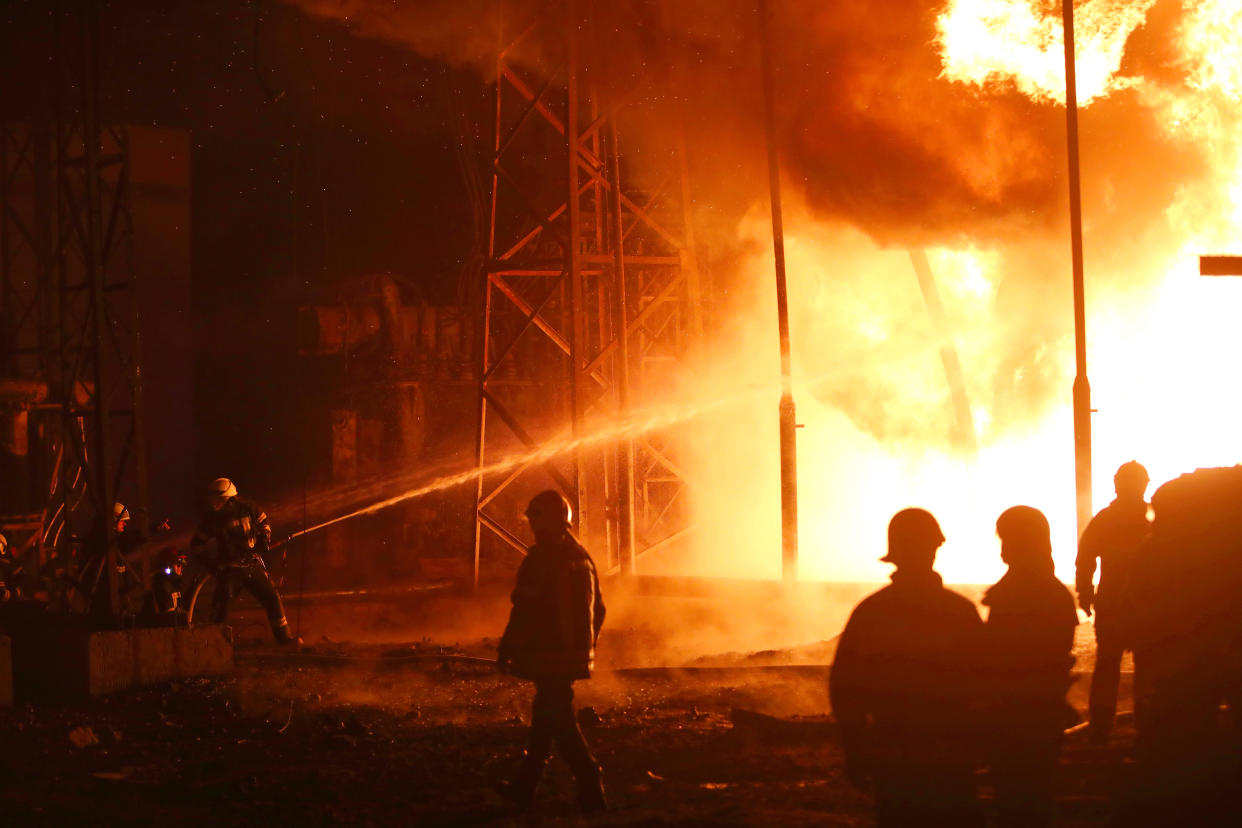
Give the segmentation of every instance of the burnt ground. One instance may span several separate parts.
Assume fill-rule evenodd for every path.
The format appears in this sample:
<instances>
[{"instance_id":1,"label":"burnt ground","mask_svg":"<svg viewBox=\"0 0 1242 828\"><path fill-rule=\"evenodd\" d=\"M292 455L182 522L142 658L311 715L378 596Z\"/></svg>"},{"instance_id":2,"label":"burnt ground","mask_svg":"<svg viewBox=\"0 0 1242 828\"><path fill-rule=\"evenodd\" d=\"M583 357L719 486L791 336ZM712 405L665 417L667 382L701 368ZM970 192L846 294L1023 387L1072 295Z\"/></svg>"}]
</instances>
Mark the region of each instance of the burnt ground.
<instances>
[{"instance_id":1,"label":"burnt ground","mask_svg":"<svg viewBox=\"0 0 1242 828\"><path fill-rule=\"evenodd\" d=\"M401 644L376 640L400 632L387 608L362 619L356 610L336 626L352 633L350 644L312 631L317 621L304 618L308 647L296 656L255 643L265 633L260 620L243 613L234 619L239 640L237 670L227 678L187 680L70 705L0 708L0 824L9 825L697 825L868 825L870 801L843 781L839 745L828 723L824 670L795 663L823 656L827 642L759 655L744 653L697 661L698 670L620 672L607 668L576 688L586 733L604 767L613 812L594 819L579 819L567 769L554 758L541 791L539 815L518 818L493 791L493 782L510 774L523 743L531 693L529 684L494 673L489 666L440 656L489 656L496 642L480 637L456 641L442 633ZM1066 748L1059 786L1059 825L1102 825L1124 770L1125 748L1094 752L1074 738ZM643 640L645 632L624 627L613 632L614 649L627 651L626 635ZM441 622L471 627L468 616L440 617ZM1081 709L1086 701L1079 686L1072 696Z\"/></svg>"}]
</instances>

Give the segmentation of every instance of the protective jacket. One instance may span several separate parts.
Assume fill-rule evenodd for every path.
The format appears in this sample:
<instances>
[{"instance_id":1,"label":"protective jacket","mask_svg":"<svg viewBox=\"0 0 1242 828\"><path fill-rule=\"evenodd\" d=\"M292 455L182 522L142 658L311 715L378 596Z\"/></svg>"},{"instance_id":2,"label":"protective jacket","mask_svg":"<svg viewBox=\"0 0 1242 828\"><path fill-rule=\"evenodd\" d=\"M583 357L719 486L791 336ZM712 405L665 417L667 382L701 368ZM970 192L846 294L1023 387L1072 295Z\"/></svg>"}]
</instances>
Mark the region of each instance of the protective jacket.
<instances>
[{"instance_id":1,"label":"protective jacket","mask_svg":"<svg viewBox=\"0 0 1242 828\"><path fill-rule=\"evenodd\" d=\"M190 597L184 595L186 577L179 575L171 568L156 570L152 578L151 592L155 611L161 613L167 613L184 610L183 601Z\"/></svg>"},{"instance_id":2,"label":"protective jacket","mask_svg":"<svg viewBox=\"0 0 1242 828\"><path fill-rule=\"evenodd\" d=\"M1093 596L1098 609L1107 614L1119 610L1127 600L1125 594L1134 569L1137 550L1150 534L1147 503L1138 499L1126 501L1115 499L1090 521L1080 540L1076 563L1076 589L1079 596ZM1092 586L1098 559L1100 568L1099 587Z\"/></svg>"},{"instance_id":3,"label":"protective jacket","mask_svg":"<svg viewBox=\"0 0 1242 828\"><path fill-rule=\"evenodd\" d=\"M968 767L973 755L973 740L969 738L979 699L978 666L983 625L973 602L943 587L940 576L934 572L897 570L892 577L892 584L869 596L856 607L840 637L831 672L829 688L833 712L841 730L848 761L861 761L874 771L893 766Z\"/></svg>"},{"instance_id":4,"label":"protective jacket","mask_svg":"<svg viewBox=\"0 0 1242 828\"><path fill-rule=\"evenodd\" d=\"M556 678L588 679L594 666L594 648L605 614L596 568L588 553L567 531L559 541L532 545L518 570L509 620L499 647L499 660L508 663L513 674L527 679Z\"/></svg>"},{"instance_id":5,"label":"protective jacket","mask_svg":"<svg viewBox=\"0 0 1242 828\"><path fill-rule=\"evenodd\" d=\"M0 601L18 597L20 592L18 583L21 578L23 570L17 560L7 552L0 554Z\"/></svg>"},{"instance_id":6,"label":"protective jacket","mask_svg":"<svg viewBox=\"0 0 1242 828\"><path fill-rule=\"evenodd\" d=\"M1006 575L986 592L982 603L990 608L986 629L986 664L997 708L997 719L1009 727L1059 735L1072 712L1065 699L1074 660L1071 654L1078 619L1073 598L1069 591L1054 575L1049 564L1047 571L1037 568L1016 571L1012 567Z\"/></svg>"},{"instance_id":7,"label":"protective jacket","mask_svg":"<svg viewBox=\"0 0 1242 828\"><path fill-rule=\"evenodd\" d=\"M266 551L271 535L270 523L265 513L249 501L234 496L218 510L210 510L204 516L191 541L191 550L197 550L215 540L217 557L214 564L229 566L246 566L262 562L262 554Z\"/></svg>"}]
</instances>

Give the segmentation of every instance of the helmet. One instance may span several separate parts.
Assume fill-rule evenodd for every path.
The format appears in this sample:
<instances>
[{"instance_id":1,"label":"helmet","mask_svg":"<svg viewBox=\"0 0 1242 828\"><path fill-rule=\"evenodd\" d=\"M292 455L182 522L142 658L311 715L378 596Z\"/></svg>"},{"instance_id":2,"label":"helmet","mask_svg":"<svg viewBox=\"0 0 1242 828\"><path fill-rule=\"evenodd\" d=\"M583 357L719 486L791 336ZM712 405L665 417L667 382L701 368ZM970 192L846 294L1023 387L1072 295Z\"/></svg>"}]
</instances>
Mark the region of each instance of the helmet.
<instances>
[{"instance_id":1,"label":"helmet","mask_svg":"<svg viewBox=\"0 0 1242 828\"><path fill-rule=\"evenodd\" d=\"M7 553L8 546L8 542L7 538L4 534L0 533L0 555Z\"/></svg>"},{"instance_id":2,"label":"helmet","mask_svg":"<svg viewBox=\"0 0 1242 828\"><path fill-rule=\"evenodd\" d=\"M131 518L127 508L121 502L115 502L113 506L113 517L114 521L130 520Z\"/></svg>"},{"instance_id":3,"label":"helmet","mask_svg":"<svg viewBox=\"0 0 1242 828\"><path fill-rule=\"evenodd\" d=\"M1023 560L1041 560L1045 558L1051 563L1051 551L1050 528L1046 517L1040 510L1024 505L1018 505L1005 510L997 519L996 528L997 534L1001 540L1005 551L1014 553Z\"/></svg>"},{"instance_id":4,"label":"helmet","mask_svg":"<svg viewBox=\"0 0 1242 828\"><path fill-rule=\"evenodd\" d=\"M1114 476L1115 488L1119 491L1124 488L1132 487L1144 490L1150 481L1146 468L1135 460L1131 460L1121 465L1117 470Z\"/></svg>"},{"instance_id":5,"label":"helmet","mask_svg":"<svg viewBox=\"0 0 1242 828\"><path fill-rule=\"evenodd\" d=\"M532 524L540 522L546 525L553 522L559 522L568 527L572 520L572 508L567 499L555 490L545 490L534 496L525 511L525 515Z\"/></svg>"},{"instance_id":6,"label":"helmet","mask_svg":"<svg viewBox=\"0 0 1242 828\"><path fill-rule=\"evenodd\" d=\"M156 556L156 562L159 567L164 568L169 568L176 564L185 565L188 559L186 554L177 547L170 545L160 549Z\"/></svg>"},{"instance_id":7,"label":"helmet","mask_svg":"<svg viewBox=\"0 0 1242 828\"><path fill-rule=\"evenodd\" d=\"M217 498L217 497L226 499L236 497L238 493L236 486L229 478L221 477L213 481L209 488L208 493L210 497Z\"/></svg>"},{"instance_id":8,"label":"helmet","mask_svg":"<svg viewBox=\"0 0 1242 828\"><path fill-rule=\"evenodd\" d=\"M880 561L895 563L902 562L904 553L917 550L936 549L944 542L945 538L935 517L929 511L919 508L908 508L895 513L888 526L888 552Z\"/></svg>"}]
</instances>

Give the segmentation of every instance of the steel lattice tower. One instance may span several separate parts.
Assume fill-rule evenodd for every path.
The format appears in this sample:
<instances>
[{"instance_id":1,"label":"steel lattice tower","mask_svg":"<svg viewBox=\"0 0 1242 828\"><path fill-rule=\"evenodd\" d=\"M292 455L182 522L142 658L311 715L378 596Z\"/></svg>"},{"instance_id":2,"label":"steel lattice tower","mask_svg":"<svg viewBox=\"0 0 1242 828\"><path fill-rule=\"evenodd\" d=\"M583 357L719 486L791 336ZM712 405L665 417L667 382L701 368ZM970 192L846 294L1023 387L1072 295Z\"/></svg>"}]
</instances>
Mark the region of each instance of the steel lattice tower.
<instances>
[{"instance_id":1,"label":"steel lattice tower","mask_svg":"<svg viewBox=\"0 0 1242 828\"><path fill-rule=\"evenodd\" d=\"M628 423L632 411L652 399L673 368L701 336L699 281L684 149L675 129L658 151L645 153L641 177L627 165L620 141L628 113L639 119L645 98L659 93L647 79L631 80L622 91L606 75L610 65L606 33L592 24L591 3L574 0L552 0L535 21L505 41L498 54L489 247L482 301L475 536L474 583L491 540L524 551L519 521L524 499L541 488L557 487L576 507L575 526L604 571L634 572L636 558L680 541L691 530L675 430L638 433L607 443L588 442L560 455L489 473L494 459Z\"/></svg>"}]
</instances>

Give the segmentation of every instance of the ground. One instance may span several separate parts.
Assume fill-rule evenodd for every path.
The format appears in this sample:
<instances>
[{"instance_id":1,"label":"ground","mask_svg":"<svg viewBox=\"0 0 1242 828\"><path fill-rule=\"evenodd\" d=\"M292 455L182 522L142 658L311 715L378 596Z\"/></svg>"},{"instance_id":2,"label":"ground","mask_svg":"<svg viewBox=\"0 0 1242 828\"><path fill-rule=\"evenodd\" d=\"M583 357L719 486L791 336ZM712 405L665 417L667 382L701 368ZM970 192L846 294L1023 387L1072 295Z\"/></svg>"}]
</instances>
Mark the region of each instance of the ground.
<instances>
[{"instance_id":1,"label":"ground","mask_svg":"<svg viewBox=\"0 0 1242 828\"><path fill-rule=\"evenodd\" d=\"M608 664L593 680L576 685L585 731L605 769L612 813L580 821L567 768L553 760L535 817L518 818L492 790L495 782L511 773L524 741L531 686L467 659L492 655L495 639L452 640L443 634L402 644L375 641L375 627L394 623L391 607L362 620L352 612L349 644L319 633L296 655L255 642L265 634L259 618L237 615L238 668L226 678L189 680L74 704L0 709L0 732L6 733L0 771L0 804L6 825L566 825L869 825L870 800L844 782L841 755L828 719L823 669L795 663L819 657L829 642L759 655L739 654L694 661L697 671L621 671ZM1076 740L1068 747L1059 785L1061 825L1102 825L1125 750L1092 751ZM640 628L620 626L613 637L617 650L627 651L626 635L645 639ZM308 613L305 633L320 622ZM1080 686L1072 696L1080 707L1084 700Z\"/></svg>"}]
</instances>

